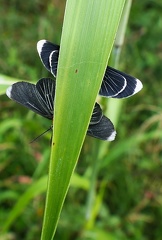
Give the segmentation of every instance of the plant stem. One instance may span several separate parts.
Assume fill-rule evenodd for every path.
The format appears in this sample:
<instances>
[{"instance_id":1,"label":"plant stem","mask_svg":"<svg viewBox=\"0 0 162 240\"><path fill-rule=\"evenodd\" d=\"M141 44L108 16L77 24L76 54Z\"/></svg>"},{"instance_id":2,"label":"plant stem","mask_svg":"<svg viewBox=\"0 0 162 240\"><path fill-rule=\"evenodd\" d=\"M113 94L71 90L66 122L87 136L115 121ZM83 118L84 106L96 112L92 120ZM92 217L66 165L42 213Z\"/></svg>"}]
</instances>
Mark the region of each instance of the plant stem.
<instances>
[{"instance_id":1,"label":"plant stem","mask_svg":"<svg viewBox=\"0 0 162 240\"><path fill-rule=\"evenodd\" d=\"M88 224L89 219L91 219L91 215L93 210L94 201L96 196L96 186L98 174L99 165L98 156L98 147L101 145L95 140L93 145L92 160L93 160L92 162L91 173L90 186L87 198L86 215L86 220Z\"/></svg>"},{"instance_id":2,"label":"plant stem","mask_svg":"<svg viewBox=\"0 0 162 240\"><path fill-rule=\"evenodd\" d=\"M101 144L99 143L97 148L93 153L93 160L92 171L90 189L87 199L86 220L87 220L86 225L86 229L93 228L92 223L94 223L95 216L96 218L98 214L97 210L93 215L93 209L95 208L94 203L95 205L96 189L96 185L98 174L100 167L100 163L105 155L107 154L110 142L104 142ZM132 0L127 0L125 3L120 23L118 29L114 46L112 54L112 59L111 64L112 66L117 68L119 61L121 50L123 45L126 28L130 11ZM114 99L109 99L109 101L107 101L106 116L110 116L111 120L116 127L118 123L123 102L122 100ZM106 187L106 185L105 184L101 184L103 192ZM103 198L104 194L102 194Z\"/></svg>"}]
</instances>

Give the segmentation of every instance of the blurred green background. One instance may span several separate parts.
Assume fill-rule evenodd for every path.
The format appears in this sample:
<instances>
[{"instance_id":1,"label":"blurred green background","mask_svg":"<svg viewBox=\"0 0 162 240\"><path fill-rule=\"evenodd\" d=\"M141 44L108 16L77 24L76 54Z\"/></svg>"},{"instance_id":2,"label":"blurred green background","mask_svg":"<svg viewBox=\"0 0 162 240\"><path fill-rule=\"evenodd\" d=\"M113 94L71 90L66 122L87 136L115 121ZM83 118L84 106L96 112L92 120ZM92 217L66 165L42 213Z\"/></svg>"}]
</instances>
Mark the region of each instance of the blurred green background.
<instances>
[{"instance_id":1,"label":"blurred green background","mask_svg":"<svg viewBox=\"0 0 162 240\"><path fill-rule=\"evenodd\" d=\"M119 69L140 79L144 86L143 90L133 97L123 100L122 107L116 128L117 136L115 141L107 145L101 141L88 137L86 137L76 170L77 180L73 181L65 202L59 223L55 239L75 239L79 240L104 239L160 240L162 235L162 106L162 17L162 3L158 0L135 0L132 4L124 45L120 56ZM51 132L31 144L29 142L39 135L49 127L51 122L22 107L9 99L4 95L0 95L0 228L0 232L5 224L14 214L12 210L20 198L24 196L23 200L19 205L20 213L17 218L13 218L5 234L0 234L0 240L12 240L16 239L35 240L40 239L40 235L45 201L45 191L46 181L42 181L37 190L31 190L29 195L28 189L38 180L47 175L48 171L48 162L50 151L50 144ZM59 45L65 5L65 0L49 0L45 1L37 0L29 0L25 2L16 0L0 0L0 74L21 80L35 82L42 77L51 76L42 65L36 50L36 42L44 38ZM101 100L104 108L106 108L107 99ZM86 184L82 184L84 181L90 185L89 190ZM104 155L102 155L102 149L104 149Z\"/></svg>"}]
</instances>

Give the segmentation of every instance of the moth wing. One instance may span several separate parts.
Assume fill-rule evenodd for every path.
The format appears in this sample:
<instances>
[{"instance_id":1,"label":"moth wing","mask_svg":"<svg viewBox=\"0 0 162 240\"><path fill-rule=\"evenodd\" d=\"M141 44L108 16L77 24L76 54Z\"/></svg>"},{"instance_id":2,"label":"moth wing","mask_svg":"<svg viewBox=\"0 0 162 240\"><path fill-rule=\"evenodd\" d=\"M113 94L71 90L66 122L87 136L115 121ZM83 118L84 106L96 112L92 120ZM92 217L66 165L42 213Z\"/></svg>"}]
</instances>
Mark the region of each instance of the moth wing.
<instances>
[{"instance_id":1,"label":"moth wing","mask_svg":"<svg viewBox=\"0 0 162 240\"><path fill-rule=\"evenodd\" d=\"M101 119L103 115L102 109L101 108L99 104L97 103L95 103L95 104L91 118L90 123L92 125L98 123Z\"/></svg>"},{"instance_id":2,"label":"moth wing","mask_svg":"<svg viewBox=\"0 0 162 240\"><path fill-rule=\"evenodd\" d=\"M50 56L53 51L58 51L60 47L57 45L50 42L46 40L40 40L37 44L37 50L40 58L43 64L46 68L47 70L51 72L50 60Z\"/></svg>"},{"instance_id":3,"label":"moth wing","mask_svg":"<svg viewBox=\"0 0 162 240\"><path fill-rule=\"evenodd\" d=\"M107 117L103 115L101 119L97 124L89 125L89 127L87 133L89 136L103 140L108 141L113 141L115 139L116 133L116 132L112 123Z\"/></svg>"},{"instance_id":4,"label":"moth wing","mask_svg":"<svg viewBox=\"0 0 162 240\"><path fill-rule=\"evenodd\" d=\"M45 104L47 109L48 109L48 113L49 112L53 115L54 108L53 103L54 103L55 91L55 80L53 80L49 78L43 78L41 79L37 82L36 87L37 90L41 96Z\"/></svg>"},{"instance_id":5,"label":"moth wing","mask_svg":"<svg viewBox=\"0 0 162 240\"><path fill-rule=\"evenodd\" d=\"M108 66L105 73L99 94L105 97L120 98L126 98L133 95L138 92L142 89L142 85L141 81L127 74Z\"/></svg>"},{"instance_id":6,"label":"moth wing","mask_svg":"<svg viewBox=\"0 0 162 240\"><path fill-rule=\"evenodd\" d=\"M125 98L133 95L141 90L143 86L142 85L141 81L127 74L108 66L106 69L99 93L102 96L106 97L121 98ZM57 45L50 42L46 40L40 40L37 44L37 49L40 57L43 64L47 69L49 71L56 77L57 71L59 52L60 47Z\"/></svg>"},{"instance_id":7,"label":"moth wing","mask_svg":"<svg viewBox=\"0 0 162 240\"><path fill-rule=\"evenodd\" d=\"M115 69L108 67L107 67L101 86L99 93L101 96L108 97L114 97L122 91L123 91L126 86L127 82L126 83L126 78L122 75L115 71Z\"/></svg>"},{"instance_id":8,"label":"moth wing","mask_svg":"<svg viewBox=\"0 0 162 240\"><path fill-rule=\"evenodd\" d=\"M143 86L140 80L136 78L125 73L118 70L114 69L117 73L121 74L126 79L127 83L125 88L119 93L115 96L112 97L114 98L126 98L131 96L139 92L143 87Z\"/></svg>"},{"instance_id":9,"label":"moth wing","mask_svg":"<svg viewBox=\"0 0 162 240\"><path fill-rule=\"evenodd\" d=\"M50 53L50 58L49 59L51 72L54 76L55 77L56 77L57 71L58 62L59 52L58 50L54 50L56 51L52 51L51 55Z\"/></svg>"},{"instance_id":10,"label":"moth wing","mask_svg":"<svg viewBox=\"0 0 162 240\"><path fill-rule=\"evenodd\" d=\"M14 84L7 89L6 93L9 98L24 106L40 115L50 119L52 118L51 113L48 111L45 103L41 96L37 90L35 85L27 82L18 82Z\"/></svg>"}]
</instances>

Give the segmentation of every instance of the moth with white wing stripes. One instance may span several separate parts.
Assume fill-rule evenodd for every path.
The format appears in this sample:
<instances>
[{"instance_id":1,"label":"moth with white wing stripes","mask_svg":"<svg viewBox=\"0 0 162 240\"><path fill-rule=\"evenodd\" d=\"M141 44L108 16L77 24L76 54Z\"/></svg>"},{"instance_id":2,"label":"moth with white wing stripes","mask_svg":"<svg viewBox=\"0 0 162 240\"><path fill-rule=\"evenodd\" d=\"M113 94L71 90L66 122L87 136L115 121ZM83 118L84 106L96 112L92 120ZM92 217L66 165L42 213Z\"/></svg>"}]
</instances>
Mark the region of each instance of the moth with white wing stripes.
<instances>
[{"instance_id":1,"label":"moth with white wing stripes","mask_svg":"<svg viewBox=\"0 0 162 240\"><path fill-rule=\"evenodd\" d=\"M129 75L125 73L108 66L107 66L102 82L101 87L99 91L99 95L106 97L119 98L126 98L131 96L135 94L141 90L143 86L142 85L141 81L136 78ZM56 78L57 72L57 67L58 63L59 53L60 46L57 45L50 42L46 40L40 40L37 44L37 50L41 60L43 64L49 72L50 71Z\"/></svg>"},{"instance_id":2,"label":"moth with white wing stripes","mask_svg":"<svg viewBox=\"0 0 162 240\"><path fill-rule=\"evenodd\" d=\"M38 114L48 119L52 120L54 117L54 109L55 87L56 81L49 78L42 78L35 84L37 85L26 82L18 82L14 84L7 89L6 93L8 97ZM141 81L127 74L108 66L107 66L102 82L101 87L99 91L99 95L106 97L119 98L126 98L131 96L140 91L143 87ZM103 140L111 141L115 140L116 132L112 123L107 117L103 115L102 109L98 103L95 104L91 118L87 132L87 135ZM57 74L57 70L60 46L52 43L46 40L40 40L37 44L37 50L41 60L46 69L53 74L55 78Z\"/></svg>"},{"instance_id":3,"label":"moth with white wing stripes","mask_svg":"<svg viewBox=\"0 0 162 240\"><path fill-rule=\"evenodd\" d=\"M52 120L54 116L54 104L53 106L55 95L55 80L48 78L42 78L35 84L37 85L26 82L19 82L15 83L7 89L6 93L9 98L26 107L36 113L48 119ZM107 117L103 115L102 109L98 103L95 103L95 104L89 125L87 132L87 135L103 140L109 141L113 141L116 135L116 132L112 123Z\"/></svg>"}]
</instances>

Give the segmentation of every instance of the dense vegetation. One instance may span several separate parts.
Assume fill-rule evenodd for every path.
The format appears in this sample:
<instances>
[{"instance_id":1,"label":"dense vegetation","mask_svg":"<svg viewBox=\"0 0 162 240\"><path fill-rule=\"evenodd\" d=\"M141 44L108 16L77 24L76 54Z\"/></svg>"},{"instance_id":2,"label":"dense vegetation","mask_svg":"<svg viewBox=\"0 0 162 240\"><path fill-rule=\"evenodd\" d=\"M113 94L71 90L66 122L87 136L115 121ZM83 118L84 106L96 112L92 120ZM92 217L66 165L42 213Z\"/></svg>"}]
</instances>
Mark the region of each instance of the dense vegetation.
<instances>
[{"instance_id":1,"label":"dense vegetation","mask_svg":"<svg viewBox=\"0 0 162 240\"><path fill-rule=\"evenodd\" d=\"M162 115L161 99L162 93L162 70L161 66L162 58L162 36L161 32L162 20L161 14L162 4L157 0L133 1L124 45L120 58L119 68L128 73L139 78L143 82L144 88L139 94L123 101L117 126L117 139L106 147L106 155L98 162L96 156L101 153L99 149L105 148L101 141L87 137L75 172L82 177L73 182L68 193L62 213L55 239L105 239L160 240L162 233L162 175L161 166L162 144L162 125L161 121ZM8 99L4 94L0 98L0 192L0 229L11 215L11 211L19 199L36 180L41 178L48 173L48 162L50 151L50 142L51 134L49 133L31 144L29 142L48 128L51 122L22 107ZM64 11L65 1L49 0L44 3L39 0L23 2L18 0L6 1L2 0L0 11L0 29L1 35L0 47L1 51L0 62L0 73L12 77L36 82L39 78L51 75L43 68L36 51L36 45L37 41L44 38L59 44ZM5 234L0 239L17 239L36 240L40 238L45 199L45 187L40 186L40 193L31 198L26 193L27 206L24 202L18 206L22 211L14 220ZM96 189L96 195L92 196L87 186L88 179ZM89 211L92 215L90 220L86 220L86 215ZM91 196L96 199L90 207ZM94 238L94 233L98 234L99 238ZM106 99L102 106L106 106ZM85 184L81 184L84 179Z\"/></svg>"}]
</instances>

